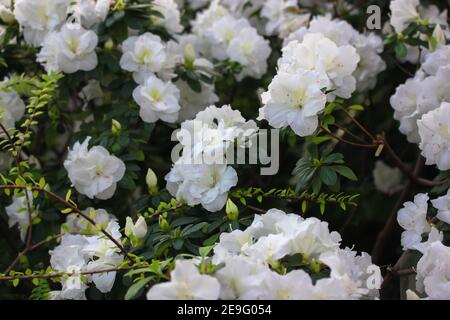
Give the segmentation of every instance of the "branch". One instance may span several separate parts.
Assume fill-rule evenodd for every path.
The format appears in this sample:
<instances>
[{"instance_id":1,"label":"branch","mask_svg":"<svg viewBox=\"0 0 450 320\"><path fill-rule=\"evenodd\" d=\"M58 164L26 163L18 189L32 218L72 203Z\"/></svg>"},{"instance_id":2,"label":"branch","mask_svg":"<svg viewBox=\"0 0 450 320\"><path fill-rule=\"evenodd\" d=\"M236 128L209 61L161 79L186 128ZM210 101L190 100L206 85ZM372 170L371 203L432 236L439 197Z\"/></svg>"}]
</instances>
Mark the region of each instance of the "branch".
<instances>
[{"instance_id":1,"label":"branch","mask_svg":"<svg viewBox=\"0 0 450 320\"><path fill-rule=\"evenodd\" d=\"M381 144L385 145L384 146L383 151L384 149L394 162L395 166L399 168L414 184L426 187L433 187L438 185L442 182L436 182L419 177L418 174L411 170L400 158L395 152L387 141L384 133L377 135L377 137Z\"/></svg>"},{"instance_id":2,"label":"branch","mask_svg":"<svg viewBox=\"0 0 450 320\"><path fill-rule=\"evenodd\" d=\"M0 190L6 189L10 189L15 190L13 189L31 190L36 191L47 194L47 195L61 203L70 208L80 216L82 217L90 223L95 227L96 225L95 221L88 216L75 206L51 191L34 186L34 187L27 186L7 185L0 185ZM132 261L135 261L124 248L112 235L108 233L105 229L101 228L100 231L102 233L115 244L126 257Z\"/></svg>"}]
</instances>

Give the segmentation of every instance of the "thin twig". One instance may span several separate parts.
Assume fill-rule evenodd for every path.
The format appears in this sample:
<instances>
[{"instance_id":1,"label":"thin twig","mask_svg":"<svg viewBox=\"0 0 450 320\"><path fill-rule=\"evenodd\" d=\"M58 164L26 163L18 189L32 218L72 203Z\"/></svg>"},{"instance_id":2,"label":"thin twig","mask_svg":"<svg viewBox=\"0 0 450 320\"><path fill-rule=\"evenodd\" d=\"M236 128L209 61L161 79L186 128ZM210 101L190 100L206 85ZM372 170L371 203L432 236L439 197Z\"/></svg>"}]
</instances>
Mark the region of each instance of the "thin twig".
<instances>
[{"instance_id":1,"label":"thin twig","mask_svg":"<svg viewBox=\"0 0 450 320\"><path fill-rule=\"evenodd\" d=\"M360 147L373 149L378 147L380 145L378 144L362 144L353 142L340 137L334 134L323 126L321 126L322 131L323 130L329 135L335 139L343 143L357 147Z\"/></svg>"}]
</instances>

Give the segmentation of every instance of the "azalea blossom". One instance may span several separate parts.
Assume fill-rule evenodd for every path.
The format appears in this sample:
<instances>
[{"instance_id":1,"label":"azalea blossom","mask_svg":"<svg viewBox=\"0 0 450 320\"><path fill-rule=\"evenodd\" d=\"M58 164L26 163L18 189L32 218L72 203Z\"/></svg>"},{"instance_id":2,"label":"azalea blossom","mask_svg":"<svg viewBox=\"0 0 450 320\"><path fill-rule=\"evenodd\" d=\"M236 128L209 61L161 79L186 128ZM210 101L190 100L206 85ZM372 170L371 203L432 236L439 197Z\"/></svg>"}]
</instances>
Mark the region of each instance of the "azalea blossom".
<instances>
[{"instance_id":1,"label":"azalea blossom","mask_svg":"<svg viewBox=\"0 0 450 320\"><path fill-rule=\"evenodd\" d=\"M88 144L91 138L87 137L81 145L78 141L69 152L67 159L64 162L64 166L73 185L80 193L84 194L91 199L95 197L103 200L111 198L114 194L118 182L123 178L125 171L125 164L118 158L111 155L106 149L101 146L95 146L88 150Z\"/></svg>"},{"instance_id":2,"label":"azalea blossom","mask_svg":"<svg viewBox=\"0 0 450 320\"><path fill-rule=\"evenodd\" d=\"M13 89L1 89L2 86L10 79L6 78L0 82L0 123L8 130L9 129L14 128L16 122L20 120L23 116L25 112L25 104L17 92ZM4 134L4 132L0 132L0 136Z\"/></svg>"},{"instance_id":3,"label":"azalea blossom","mask_svg":"<svg viewBox=\"0 0 450 320\"><path fill-rule=\"evenodd\" d=\"M147 292L147 300L215 300L219 297L220 289L220 284L216 279L208 275L204 275L200 274L196 265L192 261L186 260L177 260L175 269L171 273L171 280L168 282L155 285Z\"/></svg>"},{"instance_id":4,"label":"azalea blossom","mask_svg":"<svg viewBox=\"0 0 450 320\"><path fill-rule=\"evenodd\" d=\"M303 71L295 74L291 74L284 72L279 72L271 82L268 92L264 93L262 97L264 106L260 111L260 119L267 119L270 125L276 128L281 128L290 126L297 135L302 136L312 135L318 126L318 114L325 108L326 100L326 96L322 89L328 86L327 79L322 77L318 72L312 71Z\"/></svg>"},{"instance_id":5,"label":"azalea blossom","mask_svg":"<svg viewBox=\"0 0 450 320\"><path fill-rule=\"evenodd\" d=\"M419 146L422 151L422 155L425 157L427 166L435 164L440 170L446 170L450 169L450 133L449 129L450 125L450 103L443 102L439 108L424 115L421 120L418 121L419 134L421 139Z\"/></svg>"},{"instance_id":6,"label":"azalea blossom","mask_svg":"<svg viewBox=\"0 0 450 320\"><path fill-rule=\"evenodd\" d=\"M93 70L98 65L97 55L95 51L98 42L98 38L94 31L84 29L81 25L72 23L64 24L59 32L52 32L44 40L42 48L36 60L43 63L47 71L51 71L69 73L73 73L80 70L85 71Z\"/></svg>"},{"instance_id":7,"label":"azalea blossom","mask_svg":"<svg viewBox=\"0 0 450 320\"><path fill-rule=\"evenodd\" d=\"M412 22L420 16L417 11L417 7L420 3L419 0L391 0L389 7L391 11L391 15L390 22L393 27L397 33L402 32L408 25L408 24Z\"/></svg>"},{"instance_id":8,"label":"azalea blossom","mask_svg":"<svg viewBox=\"0 0 450 320\"><path fill-rule=\"evenodd\" d=\"M8 224L10 228L14 227L16 225L18 226L20 233L20 237L22 241L25 241L30 223L31 218L31 224L33 219L37 217L38 212L33 205L33 195L31 191L27 191L27 197L25 194L18 196L13 196L13 201L10 205L5 207L5 211L8 217ZM30 207L31 212L32 213L28 212Z\"/></svg>"},{"instance_id":9,"label":"azalea blossom","mask_svg":"<svg viewBox=\"0 0 450 320\"><path fill-rule=\"evenodd\" d=\"M402 174L400 169L391 167L386 165L383 161L379 160L375 162L375 167L373 171L373 176L374 180L375 188L380 191L387 194L394 194L402 188Z\"/></svg>"},{"instance_id":10,"label":"azalea blossom","mask_svg":"<svg viewBox=\"0 0 450 320\"><path fill-rule=\"evenodd\" d=\"M180 91L175 85L170 82L164 82L152 75L146 79L144 83L138 86L133 92L133 98L140 107L140 111L139 113L142 120L149 123L153 123L160 119L164 121L172 123L178 121L178 113L180 109L179 101L180 97Z\"/></svg>"}]
</instances>

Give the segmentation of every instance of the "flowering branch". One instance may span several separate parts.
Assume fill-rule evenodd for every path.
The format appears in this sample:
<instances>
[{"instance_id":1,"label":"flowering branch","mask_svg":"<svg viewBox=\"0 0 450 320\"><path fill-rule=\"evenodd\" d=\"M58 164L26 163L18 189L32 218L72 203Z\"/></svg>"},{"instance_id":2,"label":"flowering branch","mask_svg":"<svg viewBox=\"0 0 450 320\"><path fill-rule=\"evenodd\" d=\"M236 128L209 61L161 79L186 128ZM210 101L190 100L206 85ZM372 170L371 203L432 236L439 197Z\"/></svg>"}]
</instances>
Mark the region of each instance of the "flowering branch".
<instances>
[{"instance_id":1,"label":"flowering branch","mask_svg":"<svg viewBox=\"0 0 450 320\"><path fill-rule=\"evenodd\" d=\"M40 187L34 186L5 185L0 185L0 190L8 189L11 190L17 189L38 191L39 192L44 193L71 209L77 214L82 217L95 227L96 225L95 221L85 214L80 210L75 205L68 201L62 198L58 195L46 189ZM105 229L101 228L99 231L102 233L117 246L124 255L132 261L134 260L125 249L112 235L108 233Z\"/></svg>"}]
</instances>

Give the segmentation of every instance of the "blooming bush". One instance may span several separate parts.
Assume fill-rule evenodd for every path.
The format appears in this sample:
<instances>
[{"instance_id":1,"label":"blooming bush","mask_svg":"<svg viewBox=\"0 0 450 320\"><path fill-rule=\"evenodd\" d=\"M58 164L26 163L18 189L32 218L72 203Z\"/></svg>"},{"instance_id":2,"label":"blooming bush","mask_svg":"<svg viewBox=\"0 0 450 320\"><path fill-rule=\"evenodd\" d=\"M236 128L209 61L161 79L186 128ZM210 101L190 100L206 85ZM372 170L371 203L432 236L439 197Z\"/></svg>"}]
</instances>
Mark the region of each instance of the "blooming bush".
<instances>
[{"instance_id":1,"label":"blooming bush","mask_svg":"<svg viewBox=\"0 0 450 320\"><path fill-rule=\"evenodd\" d=\"M450 32L445 1L405 0L379 1L229 0L0 0L0 289L0 297L8 299L286 299L450 299L450 188Z\"/></svg>"}]
</instances>

